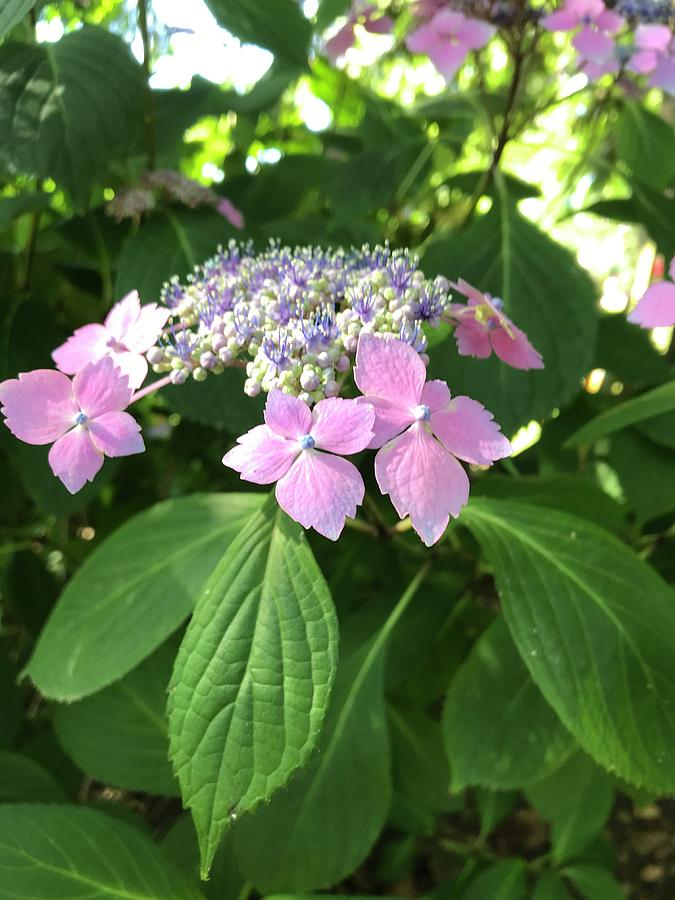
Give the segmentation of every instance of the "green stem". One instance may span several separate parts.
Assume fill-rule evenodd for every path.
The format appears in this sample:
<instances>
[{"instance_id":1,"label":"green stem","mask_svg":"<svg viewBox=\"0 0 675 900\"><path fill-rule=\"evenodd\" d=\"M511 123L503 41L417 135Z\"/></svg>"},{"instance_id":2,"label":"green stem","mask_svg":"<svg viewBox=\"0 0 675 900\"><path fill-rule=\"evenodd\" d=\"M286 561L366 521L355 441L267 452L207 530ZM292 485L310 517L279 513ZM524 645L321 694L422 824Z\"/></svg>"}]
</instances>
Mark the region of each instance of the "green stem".
<instances>
[{"instance_id":1,"label":"green stem","mask_svg":"<svg viewBox=\"0 0 675 900\"><path fill-rule=\"evenodd\" d=\"M138 0L138 23L142 38L143 52L143 59L142 64L145 76L145 126L146 132L147 166L150 171L156 167L156 115L154 95L150 83L151 51L147 17L147 0Z\"/></svg>"},{"instance_id":2,"label":"green stem","mask_svg":"<svg viewBox=\"0 0 675 900\"><path fill-rule=\"evenodd\" d=\"M352 529L352 530L361 532L375 538L379 538L379 531L375 526L359 519L351 519L347 518L345 521L345 526Z\"/></svg>"},{"instance_id":3,"label":"green stem","mask_svg":"<svg viewBox=\"0 0 675 900\"><path fill-rule=\"evenodd\" d=\"M378 653L386 643L390 635L417 592L422 583L428 574L432 564L431 558L427 558L411 581L387 619L373 643L370 653L373 654Z\"/></svg>"}]
</instances>

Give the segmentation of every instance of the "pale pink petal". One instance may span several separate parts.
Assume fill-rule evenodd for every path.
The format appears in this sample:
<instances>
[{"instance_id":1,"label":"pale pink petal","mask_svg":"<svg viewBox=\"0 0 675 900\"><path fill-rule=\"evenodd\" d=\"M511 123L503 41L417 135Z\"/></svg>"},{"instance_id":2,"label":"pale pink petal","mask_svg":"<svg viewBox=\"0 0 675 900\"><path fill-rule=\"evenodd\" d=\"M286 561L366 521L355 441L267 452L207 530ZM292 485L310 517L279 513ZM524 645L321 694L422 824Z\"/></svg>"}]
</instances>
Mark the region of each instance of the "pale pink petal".
<instances>
[{"instance_id":1,"label":"pale pink petal","mask_svg":"<svg viewBox=\"0 0 675 900\"><path fill-rule=\"evenodd\" d=\"M459 42L471 50L476 50L485 46L492 37L496 31L495 27L485 22L476 19L468 18L459 28L455 34Z\"/></svg>"},{"instance_id":2,"label":"pale pink petal","mask_svg":"<svg viewBox=\"0 0 675 900\"><path fill-rule=\"evenodd\" d=\"M612 54L615 46L613 40L608 36L590 27L584 27L575 36L572 42L575 48L587 59L597 63L601 63Z\"/></svg>"},{"instance_id":3,"label":"pale pink petal","mask_svg":"<svg viewBox=\"0 0 675 900\"><path fill-rule=\"evenodd\" d=\"M382 493L389 495L398 514L402 518L409 514L414 528L426 545L430 546L440 539L446 529L450 515L457 516L468 500L469 490L469 479L459 462L433 437L422 423L416 423L402 435L385 445L377 454L375 460L375 472L377 481Z\"/></svg>"},{"instance_id":4,"label":"pale pink petal","mask_svg":"<svg viewBox=\"0 0 675 900\"><path fill-rule=\"evenodd\" d=\"M375 417L373 425L373 436L368 445L368 449L378 449L394 437L400 434L416 420L412 411L408 409L401 409L398 405L394 406L390 401L375 397L369 396L358 398L359 402L370 404L374 411Z\"/></svg>"},{"instance_id":5,"label":"pale pink petal","mask_svg":"<svg viewBox=\"0 0 675 900\"><path fill-rule=\"evenodd\" d=\"M155 344L170 315L170 310L154 303L150 303L141 307L138 317L123 334L121 343L130 351L143 354Z\"/></svg>"},{"instance_id":6,"label":"pale pink petal","mask_svg":"<svg viewBox=\"0 0 675 900\"><path fill-rule=\"evenodd\" d=\"M245 223L244 216L240 210L236 208L232 202L226 198L222 198L218 203L216 207L217 211L229 221L231 225L239 230L243 230Z\"/></svg>"},{"instance_id":7,"label":"pale pink petal","mask_svg":"<svg viewBox=\"0 0 675 900\"><path fill-rule=\"evenodd\" d=\"M406 44L408 48L412 53L427 54L438 46L439 39L436 31L429 22L409 34L406 39Z\"/></svg>"},{"instance_id":8,"label":"pale pink petal","mask_svg":"<svg viewBox=\"0 0 675 900\"><path fill-rule=\"evenodd\" d=\"M125 412L111 412L90 420L87 425L96 448L109 457L119 457L142 453L145 449L144 443L140 433L140 427L133 417Z\"/></svg>"},{"instance_id":9,"label":"pale pink petal","mask_svg":"<svg viewBox=\"0 0 675 900\"><path fill-rule=\"evenodd\" d=\"M368 17L364 23L364 27L369 33L382 35L391 33L394 25L393 20L385 15L377 18Z\"/></svg>"},{"instance_id":10,"label":"pale pink petal","mask_svg":"<svg viewBox=\"0 0 675 900\"><path fill-rule=\"evenodd\" d=\"M675 256L674 256L671 261L669 267L669 276L674 282L675 280Z\"/></svg>"},{"instance_id":11,"label":"pale pink petal","mask_svg":"<svg viewBox=\"0 0 675 900\"><path fill-rule=\"evenodd\" d=\"M653 50L661 52L665 52L669 46L672 35L669 27L665 25L655 24L641 24L637 26L635 33L635 44L642 50Z\"/></svg>"},{"instance_id":12,"label":"pale pink petal","mask_svg":"<svg viewBox=\"0 0 675 900\"><path fill-rule=\"evenodd\" d=\"M431 413L436 412L446 408L450 402L451 396L450 391L446 383L440 380L431 380L426 383L422 392L421 399L421 403L429 407Z\"/></svg>"},{"instance_id":13,"label":"pale pink petal","mask_svg":"<svg viewBox=\"0 0 675 900\"><path fill-rule=\"evenodd\" d=\"M488 358L492 352L489 335L486 325L475 321L473 317L465 316L456 327L454 335L456 340L458 353L462 356L470 356L481 359Z\"/></svg>"},{"instance_id":14,"label":"pale pink petal","mask_svg":"<svg viewBox=\"0 0 675 900\"><path fill-rule=\"evenodd\" d=\"M561 9L541 19L541 24L543 28L551 32L560 31L567 31L575 29L579 24L580 20L579 16L574 12L567 9Z\"/></svg>"},{"instance_id":15,"label":"pale pink petal","mask_svg":"<svg viewBox=\"0 0 675 900\"><path fill-rule=\"evenodd\" d=\"M651 285L628 317L628 321L646 328L662 327L675 325L675 284L662 280Z\"/></svg>"},{"instance_id":16,"label":"pale pink petal","mask_svg":"<svg viewBox=\"0 0 675 900\"><path fill-rule=\"evenodd\" d=\"M435 48L429 52L429 57L432 62L441 75L448 80L452 78L463 63L468 55L469 49L462 44L454 44L447 42Z\"/></svg>"},{"instance_id":17,"label":"pale pink petal","mask_svg":"<svg viewBox=\"0 0 675 900\"><path fill-rule=\"evenodd\" d=\"M466 396L459 396L452 399L447 409L432 414L429 424L436 435L452 454L470 463L486 466L499 459L509 456L511 452L511 446L508 440L501 434L499 426L494 420L492 414L476 401Z\"/></svg>"},{"instance_id":18,"label":"pale pink petal","mask_svg":"<svg viewBox=\"0 0 675 900\"><path fill-rule=\"evenodd\" d=\"M487 296L482 292L477 289L460 277L456 283L449 281L450 286L465 296L471 301L473 301L473 305L481 305L487 302Z\"/></svg>"},{"instance_id":19,"label":"pale pink petal","mask_svg":"<svg viewBox=\"0 0 675 900\"><path fill-rule=\"evenodd\" d=\"M352 47L355 41L354 26L353 22L350 20L331 38L325 44L325 52L331 61L335 61L345 53L349 49Z\"/></svg>"},{"instance_id":20,"label":"pale pink petal","mask_svg":"<svg viewBox=\"0 0 675 900\"><path fill-rule=\"evenodd\" d=\"M277 484L275 494L279 504L289 516L306 528L313 528L319 533L331 540L337 540L343 529L346 517L354 519L358 505L363 501L365 490L362 477L354 465L343 458L308 449L295 461L288 472Z\"/></svg>"},{"instance_id":21,"label":"pale pink petal","mask_svg":"<svg viewBox=\"0 0 675 900\"><path fill-rule=\"evenodd\" d=\"M56 441L50 449L48 457L49 463L53 472L63 483L70 493L74 494L82 488L87 481L92 481L103 464L104 458L102 454L96 450L86 426L77 426Z\"/></svg>"},{"instance_id":22,"label":"pale pink petal","mask_svg":"<svg viewBox=\"0 0 675 900\"><path fill-rule=\"evenodd\" d=\"M16 437L29 444L40 445L53 442L73 426L79 410L74 398L70 379L62 373L54 370L41 369L26 373L21 373L17 379L6 380L0 384L0 404L6 419L5 424Z\"/></svg>"},{"instance_id":23,"label":"pale pink petal","mask_svg":"<svg viewBox=\"0 0 675 900\"><path fill-rule=\"evenodd\" d=\"M628 68L632 71L638 74L646 74L651 72L657 67L659 56L654 50L644 50L633 54L628 63Z\"/></svg>"},{"instance_id":24,"label":"pale pink petal","mask_svg":"<svg viewBox=\"0 0 675 900\"><path fill-rule=\"evenodd\" d=\"M437 12L433 17L430 23L431 27L439 34L445 37L456 35L458 31L466 21L466 17L462 13L454 11L448 8L444 8Z\"/></svg>"},{"instance_id":25,"label":"pale pink petal","mask_svg":"<svg viewBox=\"0 0 675 900\"><path fill-rule=\"evenodd\" d=\"M650 77L649 82L649 86L659 88L671 94L675 94L675 55L670 57L661 59L656 68Z\"/></svg>"},{"instance_id":26,"label":"pale pink petal","mask_svg":"<svg viewBox=\"0 0 675 900\"><path fill-rule=\"evenodd\" d=\"M586 18L595 19L602 14L605 9L605 5L603 0L568 0L565 4L565 8L571 10L580 18Z\"/></svg>"},{"instance_id":27,"label":"pale pink petal","mask_svg":"<svg viewBox=\"0 0 675 900\"><path fill-rule=\"evenodd\" d=\"M114 305L108 314L104 323L107 330L114 339L121 340L138 318L140 313L140 299L137 291L132 291Z\"/></svg>"},{"instance_id":28,"label":"pale pink petal","mask_svg":"<svg viewBox=\"0 0 675 900\"><path fill-rule=\"evenodd\" d=\"M581 71L592 81L598 80L605 75L612 74L618 72L620 67L618 60L614 57L610 57L606 61L599 63L589 61L585 61L581 67Z\"/></svg>"},{"instance_id":29,"label":"pale pink petal","mask_svg":"<svg viewBox=\"0 0 675 900\"><path fill-rule=\"evenodd\" d=\"M116 367L112 358L108 356L95 363L90 363L74 377L72 387L75 398L81 410L90 418L95 418L107 412L121 411L127 407L130 401L132 392L127 379Z\"/></svg>"},{"instance_id":30,"label":"pale pink petal","mask_svg":"<svg viewBox=\"0 0 675 900\"><path fill-rule=\"evenodd\" d=\"M66 374L74 375L88 363L96 361L104 356L107 352L108 333L103 325L97 324L89 324L78 329L61 345L52 352L52 358L59 369Z\"/></svg>"},{"instance_id":31,"label":"pale pink petal","mask_svg":"<svg viewBox=\"0 0 675 900\"><path fill-rule=\"evenodd\" d=\"M237 439L239 443L223 457L222 463L240 473L243 480L259 484L270 484L284 476L301 450L297 443L278 435L266 425L258 425Z\"/></svg>"},{"instance_id":32,"label":"pale pink petal","mask_svg":"<svg viewBox=\"0 0 675 900\"><path fill-rule=\"evenodd\" d=\"M375 417L373 407L366 402L339 398L328 398L319 402L312 411L312 423L310 433L314 439L318 448L342 455L347 455L359 452L365 449L373 437L373 428Z\"/></svg>"},{"instance_id":33,"label":"pale pink petal","mask_svg":"<svg viewBox=\"0 0 675 900\"><path fill-rule=\"evenodd\" d=\"M544 365L541 355L536 351L523 331L510 323L509 326L510 334L503 328L499 326L488 332L491 344L497 356L511 367L522 370L543 369Z\"/></svg>"},{"instance_id":34,"label":"pale pink petal","mask_svg":"<svg viewBox=\"0 0 675 900\"><path fill-rule=\"evenodd\" d=\"M389 340L362 333L358 342L354 375L355 382L364 395L390 401L391 405L407 412L420 403L421 394L426 378L426 369L418 353L408 344L396 339Z\"/></svg>"},{"instance_id":35,"label":"pale pink petal","mask_svg":"<svg viewBox=\"0 0 675 900\"><path fill-rule=\"evenodd\" d=\"M620 15L612 10L605 9L600 14L595 17L595 24L603 31L610 33L615 33L621 30L625 24L625 19Z\"/></svg>"},{"instance_id":36,"label":"pale pink petal","mask_svg":"<svg viewBox=\"0 0 675 900\"><path fill-rule=\"evenodd\" d=\"M312 424L312 415L306 403L296 397L284 393L278 390L272 390L268 395L264 415L265 422L270 429L277 434L293 440L298 440L305 435L309 434Z\"/></svg>"},{"instance_id":37,"label":"pale pink petal","mask_svg":"<svg viewBox=\"0 0 675 900\"><path fill-rule=\"evenodd\" d=\"M138 353L128 352L116 352L112 351L107 354L112 360L115 366L118 370L127 380L130 388L135 389L139 388L143 384L148 372L148 363L144 356Z\"/></svg>"}]
</instances>

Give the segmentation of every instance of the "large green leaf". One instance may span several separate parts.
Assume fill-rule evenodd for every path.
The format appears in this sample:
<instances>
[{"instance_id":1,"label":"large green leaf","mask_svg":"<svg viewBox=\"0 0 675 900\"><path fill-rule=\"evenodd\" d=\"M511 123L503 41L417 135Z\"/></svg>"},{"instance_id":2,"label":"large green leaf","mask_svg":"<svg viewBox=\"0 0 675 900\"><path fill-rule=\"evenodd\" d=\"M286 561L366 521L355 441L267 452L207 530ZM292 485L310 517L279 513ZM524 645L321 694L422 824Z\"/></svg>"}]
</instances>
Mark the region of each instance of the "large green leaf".
<instances>
[{"instance_id":1,"label":"large green leaf","mask_svg":"<svg viewBox=\"0 0 675 900\"><path fill-rule=\"evenodd\" d=\"M532 419L548 417L555 408L563 405L579 390L580 380L590 366L597 322L594 286L566 249L557 244L521 215L511 201L498 200L487 215L478 218L464 231L432 241L423 252L422 265L427 275L442 274L455 280L460 276L480 289L503 299L506 312L527 335L544 359L545 369L525 372L511 368L493 356L486 360L459 356L453 344L446 342L431 352L430 375L447 380L455 394L467 394L483 402L508 434Z\"/></svg>"},{"instance_id":2,"label":"large green leaf","mask_svg":"<svg viewBox=\"0 0 675 900\"><path fill-rule=\"evenodd\" d=\"M223 556L205 588L181 646L172 677L169 702L171 757L180 782L184 804L192 809L200 845L203 872L207 874L222 834L233 820L272 795L309 756L316 745L336 670L338 630L330 593L300 527L279 510L272 495L262 509L254 513Z\"/></svg>"},{"instance_id":3,"label":"large green leaf","mask_svg":"<svg viewBox=\"0 0 675 900\"><path fill-rule=\"evenodd\" d=\"M506 859L491 866L470 882L467 889L460 894L461 900L513 900L524 900L526 895L525 872L525 863L519 859Z\"/></svg>"},{"instance_id":4,"label":"large green leaf","mask_svg":"<svg viewBox=\"0 0 675 900\"><path fill-rule=\"evenodd\" d=\"M574 742L540 692L520 657L503 618L499 617L481 636L451 682L444 710L443 731L452 774L453 788L458 791L469 785L482 785L501 790L514 789L539 780L559 766L572 751ZM481 746L481 753L476 752L476 746Z\"/></svg>"},{"instance_id":5,"label":"large green leaf","mask_svg":"<svg viewBox=\"0 0 675 900\"><path fill-rule=\"evenodd\" d=\"M613 800L612 785L607 775L583 753L576 753L558 770L536 784L531 784L525 792L530 802L544 818L552 822L552 857L556 864L569 860L585 849L601 830L609 815Z\"/></svg>"},{"instance_id":6,"label":"large green leaf","mask_svg":"<svg viewBox=\"0 0 675 900\"><path fill-rule=\"evenodd\" d=\"M16 753L0 752L0 803L13 802L36 802L65 803L68 799L64 790L48 771L30 758Z\"/></svg>"},{"instance_id":7,"label":"large green leaf","mask_svg":"<svg viewBox=\"0 0 675 900\"><path fill-rule=\"evenodd\" d=\"M186 419L228 431L232 436L237 436L263 421L264 394L257 398L248 397L244 392L243 388L246 375L243 369L231 368L218 375L210 375L205 382L199 383L189 379L184 385L168 386L162 390L162 394L168 405Z\"/></svg>"},{"instance_id":8,"label":"large green leaf","mask_svg":"<svg viewBox=\"0 0 675 900\"><path fill-rule=\"evenodd\" d=\"M176 649L172 642L161 648L121 680L98 693L74 704L62 705L56 709L54 723L59 741L79 767L88 775L99 781L120 788L156 794L178 794L178 788L168 760L168 724L165 717L166 693Z\"/></svg>"},{"instance_id":9,"label":"large green leaf","mask_svg":"<svg viewBox=\"0 0 675 900\"><path fill-rule=\"evenodd\" d=\"M661 117L649 111L642 103L627 99L624 104L620 115L617 136L617 148L620 159L629 166L635 178L654 189L661 190L668 186L675 174L675 131L669 123Z\"/></svg>"},{"instance_id":10,"label":"large green leaf","mask_svg":"<svg viewBox=\"0 0 675 900\"><path fill-rule=\"evenodd\" d=\"M572 446L595 441L599 438L613 433L625 427L662 414L675 411L675 380L655 388L641 395L614 406L593 419L569 437L565 446Z\"/></svg>"},{"instance_id":11,"label":"large green leaf","mask_svg":"<svg viewBox=\"0 0 675 900\"><path fill-rule=\"evenodd\" d=\"M626 900L624 890L610 872L599 866L588 864L577 864L563 868L562 873L574 886L579 894L586 900Z\"/></svg>"},{"instance_id":12,"label":"large green leaf","mask_svg":"<svg viewBox=\"0 0 675 900\"><path fill-rule=\"evenodd\" d=\"M129 520L92 553L66 586L41 635L25 670L46 697L71 702L93 693L123 676L149 655L186 619L214 566L250 514L261 505L261 496L252 494L217 494L208 496L196 495L160 503Z\"/></svg>"},{"instance_id":13,"label":"large green leaf","mask_svg":"<svg viewBox=\"0 0 675 900\"><path fill-rule=\"evenodd\" d=\"M206 0L208 6L216 17L220 24L243 41L256 44L269 50L278 58L302 67L306 65L311 31L309 21L303 16L299 4L293 0Z\"/></svg>"},{"instance_id":14,"label":"large green leaf","mask_svg":"<svg viewBox=\"0 0 675 900\"><path fill-rule=\"evenodd\" d=\"M64 188L78 206L86 205L92 187L104 175L111 160L123 155L132 146L142 121L143 84L141 70L121 38L103 29L85 27L67 34L58 42L30 46L11 44L0 49L0 160L12 170L23 174L52 178Z\"/></svg>"},{"instance_id":15,"label":"large green leaf","mask_svg":"<svg viewBox=\"0 0 675 900\"><path fill-rule=\"evenodd\" d=\"M29 11L35 6L36 0L0 0L0 40L14 28Z\"/></svg>"},{"instance_id":16,"label":"large green leaf","mask_svg":"<svg viewBox=\"0 0 675 900\"><path fill-rule=\"evenodd\" d=\"M613 436L608 460L611 467L617 474L627 503L637 515L637 521L641 524L662 515L668 514L675 510L675 456L672 450L658 445L634 429L630 428Z\"/></svg>"},{"instance_id":17,"label":"large green leaf","mask_svg":"<svg viewBox=\"0 0 675 900\"><path fill-rule=\"evenodd\" d=\"M93 810L74 806L30 804L14 805L0 806L0 897L10 900L28 900L39 897L67 900L86 897L143 900L195 900L201 896L163 856L160 849L134 827Z\"/></svg>"},{"instance_id":18,"label":"large green leaf","mask_svg":"<svg viewBox=\"0 0 675 900\"><path fill-rule=\"evenodd\" d=\"M598 762L629 782L660 792L675 789L675 709L671 706L675 681L675 594L647 564L609 533L584 520L556 512L508 502L474 500L463 513L465 523L475 533L493 570L508 624L517 647L536 685L581 746Z\"/></svg>"}]
</instances>

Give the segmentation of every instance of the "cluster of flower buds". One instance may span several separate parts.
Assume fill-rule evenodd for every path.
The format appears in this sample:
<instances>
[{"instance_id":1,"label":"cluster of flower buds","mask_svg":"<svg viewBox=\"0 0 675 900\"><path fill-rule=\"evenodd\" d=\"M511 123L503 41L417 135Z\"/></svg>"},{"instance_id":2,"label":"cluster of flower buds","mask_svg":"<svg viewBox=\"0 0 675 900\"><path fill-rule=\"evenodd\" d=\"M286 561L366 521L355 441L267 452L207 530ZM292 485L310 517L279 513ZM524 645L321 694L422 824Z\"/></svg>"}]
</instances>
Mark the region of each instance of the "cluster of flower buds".
<instances>
[{"instance_id":1,"label":"cluster of flower buds","mask_svg":"<svg viewBox=\"0 0 675 900\"><path fill-rule=\"evenodd\" d=\"M324 251L309 247L292 249L273 243L266 252L255 255L250 246L232 242L192 273L184 284L175 279L164 286L161 300L172 312L161 339L146 355L156 373L168 373L173 384L183 384L189 377L199 382L232 366L246 367L245 391L250 397L276 390L301 398L309 406L339 393L341 383L351 369L360 333L380 334L402 340L424 355L426 344L424 325L436 326L450 305L449 284L443 277L427 280L408 251L392 251L387 245L355 251Z\"/></svg>"}]
</instances>

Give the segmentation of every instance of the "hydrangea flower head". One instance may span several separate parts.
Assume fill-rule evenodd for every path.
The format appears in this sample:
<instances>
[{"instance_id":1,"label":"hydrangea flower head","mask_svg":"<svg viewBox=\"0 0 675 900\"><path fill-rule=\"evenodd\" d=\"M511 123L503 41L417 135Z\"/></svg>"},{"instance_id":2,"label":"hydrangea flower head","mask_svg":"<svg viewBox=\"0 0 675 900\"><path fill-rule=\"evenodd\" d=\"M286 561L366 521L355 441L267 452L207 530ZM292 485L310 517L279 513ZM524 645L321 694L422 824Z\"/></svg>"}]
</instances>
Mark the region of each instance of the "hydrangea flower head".
<instances>
[{"instance_id":1,"label":"hydrangea flower head","mask_svg":"<svg viewBox=\"0 0 675 900\"><path fill-rule=\"evenodd\" d=\"M659 281L652 284L629 315L627 320L644 328L671 326L675 325L675 257L670 262L669 271L670 281Z\"/></svg>"},{"instance_id":2,"label":"hydrangea flower head","mask_svg":"<svg viewBox=\"0 0 675 900\"><path fill-rule=\"evenodd\" d=\"M53 472L71 493L76 493L98 473L105 457L118 457L141 453L145 449L138 424L125 410L132 398L132 391L125 376L121 374L109 356L94 363L87 363L72 381L64 374L54 370L42 369L20 374L18 378L0 383L0 403L7 427L18 439L33 445L52 444L48 459Z\"/></svg>"},{"instance_id":3,"label":"hydrangea flower head","mask_svg":"<svg viewBox=\"0 0 675 900\"><path fill-rule=\"evenodd\" d=\"M495 32L494 26L480 20L466 17L463 13L448 9L441 9L427 22L408 35L406 42L408 49L413 52L427 55L438 71L448 80L452 79L471 51L479 49L486 45Z\"/></svg>"},{"instance_id":4,"label":"hydrangea flower head","mask_svg":"<svg viewBox=\"0 0 675 900\"><path fill-rule=\"evenodd\" d=\"M374 409L353 399L329 398L318 402L312 410L301 400L275 389L269 393L265 409L265 424L257 426L238 438L238 444L223 457L223 463L241 474L242 479L259 484L276 483L275 495L280 506L288 515L306 528L312 528L331 540L337 540L348 517L353 519L365 493L363 480L356 467L342 457L364 450L373 438Z\"/></svg>"},{"instance_id":5,"label":"hydrangea flower head","mask_svg":"<svg viewBox=\"0 0 675 900\"><path fill-rule=\"evenodd\" d=\"M563 8L543 18L540 23L549 31L570 31L578 29L572 43L586 61L601 63L611 56L615 43L609 35L618 32L623 26L625 22L622 16L607 8L602 0L566 0Z\"/></svg>"},{"instance_id":6,"label":"hydrangea flower head","mask_svg":"<svg viewBox=\"0 0 675 900\"><path fill-rule=\"evenodd\" d=\"M481 292L460 278L457 284L451 283L453 287L468 298L468 304L450 304L449 315L456 325L455 336L459 354L463 356L471 356L482 359L490 356L493 351L504 362L514 368L524 370L544 368L542 357L534 348L523 331L516 327L501 309L501 301Z\"/></svg>"},{"instance_id":7,"label":"hydrangea flower head","mask_svg":"<svg viewBox=\"0 0 675 900\"><path fill-rule=\"evenodd\" d=\"M375 460L376 479L383 494L388 494L399 516L409 515L414 528L428 547L441 539L451 516L457 517L469 496L469 479L458 459L479 465L487 465L510 454L511 447L488 411L479 403L465 396L452 398L446 383L435 379L426 383L426 369L418 353L408 343L365 334L359 338L354 375L365 401L375 409L374 433L369 447L380 448Z\"/></svg>"},{"instance_id":8,"label":"hydrangea flower head","mask_svg":"<svg viewBox=\"0 0 675 900\"><path fill-rule=\"evenodd\" d=\"M148 364L143 354L154 345L170 315L170 310L153 303L141 306L137 291L132 291L112 307L103 324L90 324L77 329L72 336L51 354L58 368L67 375L75 375L88 363L97 361L105 357L110 357L121 372L127 377L130 388L139 388L148 372Z\"/></svg>"}]
</instances>

